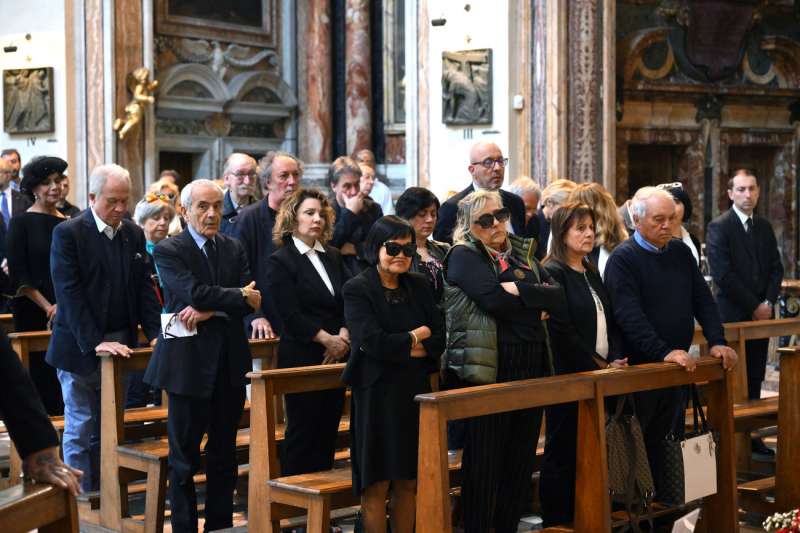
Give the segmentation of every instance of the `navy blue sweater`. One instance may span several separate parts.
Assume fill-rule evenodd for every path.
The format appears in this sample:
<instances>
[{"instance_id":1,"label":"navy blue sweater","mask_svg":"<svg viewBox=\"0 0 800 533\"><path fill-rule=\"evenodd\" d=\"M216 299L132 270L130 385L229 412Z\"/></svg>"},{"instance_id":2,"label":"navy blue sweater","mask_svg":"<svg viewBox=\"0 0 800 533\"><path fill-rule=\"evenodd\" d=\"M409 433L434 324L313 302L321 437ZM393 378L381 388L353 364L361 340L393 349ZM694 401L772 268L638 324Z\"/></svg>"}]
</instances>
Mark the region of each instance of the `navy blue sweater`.
<instances>
[{"instance_id":1,"label":"navy blue sweater","mask_svg":"<svg viewBox=\"0 0 800 533\"><path fill-rule=\"evenodd\" d=\"M688 247L680 241L671 240L662 252L658 253L645 250L631 237L613 251L607 263L605 273L605 283L611 297L615 318L623 334L623 354L629 357L629 363L636 364L662 361L669 352L677 349L688 350L693 336L695 318L699 321L710 346L725 344L724 333L718 309L709 289Z\"/></svg>"}]
</instances>

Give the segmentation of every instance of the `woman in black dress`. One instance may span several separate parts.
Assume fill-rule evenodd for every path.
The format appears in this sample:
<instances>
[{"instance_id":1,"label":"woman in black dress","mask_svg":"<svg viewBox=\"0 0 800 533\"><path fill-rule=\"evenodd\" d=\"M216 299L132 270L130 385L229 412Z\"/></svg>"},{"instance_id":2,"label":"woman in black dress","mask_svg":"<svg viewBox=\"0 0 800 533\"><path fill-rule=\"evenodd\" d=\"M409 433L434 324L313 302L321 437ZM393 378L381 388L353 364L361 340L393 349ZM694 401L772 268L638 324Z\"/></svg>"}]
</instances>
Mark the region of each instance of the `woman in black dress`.
<instances>
[{"instance_id":1,"label":"woman in black dress","mask_svg":"<svg viewBox=\"0 0 800 533\"><path fill-rule=\"evenodd\" d=\"M556 374L565 374L611 367L619 368L627 365L627 360L619 356L620 334L615 324L608 294L597 268L590 258L595 242L594 213L588 205L575 202L560 205L551 218L551 253L544 261L545 267L552 277L564 288L567 304L565 312L552 312L549 322ZM575 497L574 487L577 438L577 403L568 403L546 407L546 444L540 472L540 495L544 527L551 527L573 521Z\"/></svg>"},{"instance_id":2,"label":"woman in black dress","mask_svg":"<svg viewBox=\"0 0 800 533\"><path fill-rule=\"evenodd\" d=\"M363 522L367 533L386 533L386 498L390 496L393 533L413 533L415 521L415 490L417 471L419 409L414 395L430 391L429 375L437 371L437 357L443 352L445 335L441 318L430 286L424 275L408 272L417 247L413 228L398 216L386 216L376 221L367 236L364 245L365 258L371 266L344 285L345 316L352 335L352 350L342 379L352 388L351 453L354 491L361 496Z\"/></svg>"},{"instance_id":3,"label":"woman in black dress","mask_svg":"<svg viewBox=\"0 0 800 533\"><path fill-rule=\"evenodd\" d=\"M7 237L8 263L12 287L16 292L13 302L13 314L15 330L19 332L47 330L54 319L57 308L50 270L50 246L54 227L67 219L56 207L61 200L61 184L68 164L58 157L40 157L32 160L23 169L24 176L21 183L21 191L35 202L26 212L15 215L10 222ZM30 353L30 373L49 415L62 415L64 406L56 370L44 361L44 352Z\"/></svg>"},{"instance_id":4,"label":"woman in black dress","mask_svg":"<svg viewBox=\"0 0 800 533\"><path fill-rule=\"evenodd\" d=\"M271 295L284 324L284 328L278 350L278 367L283 368L333 363L341 361L349 351L349 333L345 326L342 294L345 272L340 252L327 244L333 230L333 212L325 195L315 189L297 189L282 204L273 230L274 240L278 248L269 258L270 279L266 292ZM345 397L345 389L337 389L285 395L287 426L281 461L281 474L286 476L332 469L336 440Z\"/></svg>"}]
</instances>

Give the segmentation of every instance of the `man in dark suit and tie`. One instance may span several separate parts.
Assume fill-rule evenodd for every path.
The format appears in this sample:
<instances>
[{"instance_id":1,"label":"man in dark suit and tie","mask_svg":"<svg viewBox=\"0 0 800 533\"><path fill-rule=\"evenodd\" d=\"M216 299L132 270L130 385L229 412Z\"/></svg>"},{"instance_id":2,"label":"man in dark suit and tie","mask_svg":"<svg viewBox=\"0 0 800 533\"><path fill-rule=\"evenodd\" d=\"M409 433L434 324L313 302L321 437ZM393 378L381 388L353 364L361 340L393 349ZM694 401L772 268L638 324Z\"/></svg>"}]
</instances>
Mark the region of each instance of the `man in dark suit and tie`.
<instances>
[{"instance_id":1,"label":"man in dark suit and tie","mask_svg":"<svg viewBox=\"0 0 800 533\"><path fill-rule=\"evenodd\" d=\"M269 258L276 249L272 233L277 213L284 199L300 186L304 167L303 162L288 152L276 151L267 153L259 162L259 174L263 188L267 193L263 199L241 210L236 222L234 235L243 244L247 254L247 258L257 286L263 290L268 286L269 274ZM247 317L246 324L251 330L251 338L271 338L280 334L282 330L282 321L270 294L265 292L259 312Z\"/></svg>"},{"instance_id":2,"label":"man in dark suit and tie","mask_svg":"<svg viewBox=\"0 0 800 533\"><path fill-rule=\"evenodd\" d=\"M172 529L176 532L193 532L197 530L197 504L193 476L200 467L200 446L204 434L208 434L206 467L207 483L205 532L232 527L233 493L237 476L236 451L236 435L244 404L246 375L252 367L247 338L242 327L242 318L260 307L261 293L254 288L243 246L236 240L219 233L223 202L223 190L209 180L194 180L182 190L181 201L188 227L178 236L160 242L153 252L164 289L165 313L172 314L145 373L145 382L167 391L169 396L168 429L170 477L169 495L172 512ZM188 330L182 333L175 330L178 321Z\"/></svg>"},{"instance_id":3,"label":"man in dark suit and tie","mask_svg":"<svg viewBox=\"0 0 800 533\"><path fill-rule=\"evenodd\" d=\"M433 234L435 240L452 243L452 236L456 221L459 201L477 189L496 191L500 193L504 206L511 210L511 229L514 234L526 237L537 237L537 235L528 235L526 230L525 217L525 207L521 197L499 188L503 185L505 169L508 160L496 144L487 142L478 142L470 149L470 162L468 169L472 177L472 184L443 203L439 209L437 222Z\"/></svg>"},{"instance_id":4,"label":"man in dark suit and tie","mask_svg":"<svg viewBox=\"0 0 800 533\"><path fill-rule=\"evenodd\" d=\"M258 177L256 161L249 155L241 153L233 153L226 160L223 172L223 180L227 189L225 193L220 232L229 236L236 236L236 226L239 212L245 207L255 202L255 188Z\"/></svg>"},{"instance_id":5,"label":"man in dark suit and tie","mask_svg":"<svg viewBox=\"0 0 800 533\"><path fill-rule=\"evenodd\" d=\"M100 381L97 351L126 356L137 343L137 330L140 323L147 338L154 344L159 330L159 304L152 286L153 265L145 248L145 238L141 229L124 217L127 210L131 184L128 171L117 165L103 165L94 169L90 177L89 195L91 207L77 217L57 225L53 233L50 255L51 272L58 308L46 357L47 363L56 368L65 404L65 427L63 439L63 451L66 464L85 472L81 482L84 491L99 489L99 449Z\"/></svg>"},{"instance_id":6,"label":"man in dark suit and tie","mask_svg":"<svg viewBox=\"0 0 800 533\"><path fill-rule=\"evenodd\" d=\"M12 164L5 158L0 158L0 263L2 267L0 271L0 293L7 293L9 289L8 284L6 250L6 234L11 217L27 210L31 205L30 200L24 195L11 187L15 173ZM0 296L0 311L4 312L9 309L10 300L4 296Z\"/></svg>"},{"instance_id":7,"label":"man in dark suit and tie","mask_svg":"<svg viewBox=\"0 0 800 533\"><path fill-rule=\"evenodd\" d=\"M779 294L783 275L783 267L772 227L769 221L754 214L759 198L760 191L756 177L751 170L741 169L734 172L728 183L728 195L733 204L730 210L712 221L707 228L707 253L711 274L717 287L716 298L722 319L726 322L772 319L773 307ZM768 339L746 341L746 362L748 378L748 398L759 399L766 368ZM771 455L775 453L759 439L753 439L753 452Z\"/></svg>"}]
</instances>

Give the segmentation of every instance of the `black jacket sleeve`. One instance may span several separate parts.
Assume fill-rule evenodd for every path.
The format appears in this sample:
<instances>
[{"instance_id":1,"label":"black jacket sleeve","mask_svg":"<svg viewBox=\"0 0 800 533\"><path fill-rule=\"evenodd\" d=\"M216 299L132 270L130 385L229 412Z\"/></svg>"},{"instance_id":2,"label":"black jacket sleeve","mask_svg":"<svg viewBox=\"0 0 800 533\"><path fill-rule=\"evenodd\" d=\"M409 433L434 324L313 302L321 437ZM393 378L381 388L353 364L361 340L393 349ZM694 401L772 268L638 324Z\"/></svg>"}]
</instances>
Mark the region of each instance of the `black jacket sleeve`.
<instances>
[{"instance_id":1,"label":"black jacket sleeve","mask_svg":"<svg viewBox=\"0 0 800 533\"><path fill-rule=\"evenodd\" d=\"M781 286L783 280L784 270L774 233L770 223L764 220L765 226L764 233L770 255L769 265L769 278L766 293L766 299L773 303L776 302L780 292Z\"/></svg>"},{"instance_id":2,"label":"black jacket sleeve","mask_svg":"<svg viewBox=\"0 0 800 533\"><path fill-rule=\"evenodd\" d=\"M703 333L708 342L708 346L711 347L718 345L726 345L724 330L717 305L705 280L690 251L686 247L686 254L692 265L692 277L693 311L695 317L702 327Z\"/></svg>"},{"instance_id":3,"label":"black jacket sleeve","mask_svg":"<svg viewBox=\"0 0 800 533\"><path fill-rule=\"evenodd\" d=\"M744 282L736 271L732 263L732 257L729 226L727 219L717 219L708 225L706 239L706 248L709 265L714 282L723 294L749 315L753 312L760 303L760 299Z\"/></svg>"},{"instance_id":4,"label":"black jacket sleeve","mask_svg":"<svg viewBox=\"0 0 800 533\"><path fill-rule=\"evenodd\" d=\"M269 265L270 275L267 290L275 302L285 327L293 337L310 342L317 333L323 328L321 324L314 320L311 315L305 312L297 295L297 285L304 282L298 278L298 272L291 259L279 251L269 257Z\"/></svg>"},{"instance_id":5,"label":"black jacket sleeve","mask_svg":"<svg viewBox=\"0 0 800 533\"><path fill-rule=\"evenodd\" d=\"M139 322L147 339L151 341L158 337L161 328L160 321L161 306L155 293L152 276L155 272L154 260L146 250L146 241L143 232L137 228L138 232L137 249L137 255L146 261L145 270L141 277L139 290L137 291L138 297Z\"/></svg>"}]
</instances>

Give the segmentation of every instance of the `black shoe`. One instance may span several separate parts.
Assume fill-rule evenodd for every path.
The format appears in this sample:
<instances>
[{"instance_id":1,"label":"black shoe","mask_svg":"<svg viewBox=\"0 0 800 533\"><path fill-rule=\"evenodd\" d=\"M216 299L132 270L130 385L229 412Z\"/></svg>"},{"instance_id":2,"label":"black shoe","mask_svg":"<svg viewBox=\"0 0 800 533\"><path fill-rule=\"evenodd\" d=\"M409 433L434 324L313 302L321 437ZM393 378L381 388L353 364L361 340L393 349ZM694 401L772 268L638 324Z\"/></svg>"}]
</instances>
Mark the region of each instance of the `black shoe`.
<instances>
[{"instance_id":1,"label":"black shoe","mask_svg":"<svg viewBox=\"0 0 800 533\"><path fill-rule=\"evenodd\" d=\"M775 451L771 448L766 445L761 438L754 438L751 440L752 446L752 453L770 457L775 457Z\"/></svg>"}]
</instances>

